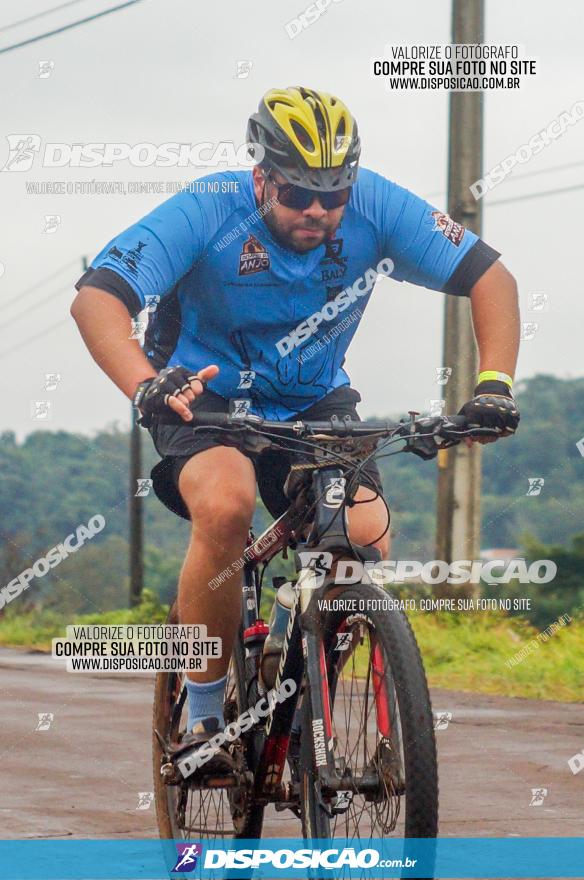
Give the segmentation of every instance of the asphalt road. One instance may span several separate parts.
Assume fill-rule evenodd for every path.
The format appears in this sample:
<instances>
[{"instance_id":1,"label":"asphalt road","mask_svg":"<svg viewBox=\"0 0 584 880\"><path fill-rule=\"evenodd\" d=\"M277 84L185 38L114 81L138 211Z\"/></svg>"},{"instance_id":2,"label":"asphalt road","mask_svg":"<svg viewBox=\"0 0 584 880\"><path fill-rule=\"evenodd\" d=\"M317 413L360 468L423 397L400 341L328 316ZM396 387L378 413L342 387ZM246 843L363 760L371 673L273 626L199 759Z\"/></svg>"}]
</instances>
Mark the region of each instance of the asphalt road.
<instances>
[{"instance_id":1,"label":"asphalt road","mask_svg":"<svg viewBox=\"0 0 584 880\"><path fill-rule=\"evenodd\" d=\"M158 836L153 804L138 810L139 796L152 791L150 744L152 678L145 675L67 674L62 663L43 655L4 649L0 650L0 790L0 820L3 838L137 838ZM440 777L440 832L442 836L580 836L584 834L584 771L574 776L567 760L584 748L584 710L582 704L567 704L478 695L444 690L432 691L434 711L453 713L446 729L437 729ZM267 821L266 835L299 836L300 824L287 813ZM530 806L533 789L548 789L541 806ZM53 713L48 730L37 730L39 713Z\"/></svg>"}]
</instances>

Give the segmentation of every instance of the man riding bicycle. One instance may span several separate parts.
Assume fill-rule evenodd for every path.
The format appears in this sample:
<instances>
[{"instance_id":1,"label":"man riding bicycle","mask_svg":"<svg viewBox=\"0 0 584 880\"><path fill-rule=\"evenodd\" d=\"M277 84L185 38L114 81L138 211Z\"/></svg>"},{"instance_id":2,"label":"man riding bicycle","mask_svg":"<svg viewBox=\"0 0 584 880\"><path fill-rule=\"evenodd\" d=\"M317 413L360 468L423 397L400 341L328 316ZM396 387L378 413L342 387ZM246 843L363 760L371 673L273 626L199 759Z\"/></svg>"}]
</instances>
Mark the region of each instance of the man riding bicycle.
<instances>
[{"instance_id":1,"label":"man riding bicycle","mask_svg":"<svg viewBox=\"0 0 584 880\"><path fill-rule=\"evenodd\" d=\"M247 138L258 162L251 171L213 173L168 200L106 244L76 285L78 292L71 311L92 357L141 412L162 460L153 470L154 490L169 509L192 522L191 539L179 580L178 605L181 624L206 624L209 636L222 638L222 659L209 661L207 672L188 672L188 732L181 745L198 748L223 727L223 698L232 643L239 623L241 575L229 566L243 554L256 502L256 485L271 515L278 516L288 507L282 488L290 466L286 456L266 452L252 458L223 442L219 431L190 429L191 412L228 412L235 407L271 419L325 420L334 414L358 419L356 405L361 399L342 366L378 274L470 299L480 358L480 371L474 397L460 410L476 426L496 428L502 437L514 432L520 419L511 391L520 338L516 282L498 259L501 255L468 230L405 189L359 165L360 142L356 123L345 104L334 96L303 87L269 90L248 122ZM369 462L354 500L348 514L350 540L379 548L383 560L389 557L389 529L378 468ZM131 334L131 318L153 303L143 350ZM161 423L172 410L185 424ZM217 593L209 585L223 572L228 572Z\"/></svg>"}]
</instances>

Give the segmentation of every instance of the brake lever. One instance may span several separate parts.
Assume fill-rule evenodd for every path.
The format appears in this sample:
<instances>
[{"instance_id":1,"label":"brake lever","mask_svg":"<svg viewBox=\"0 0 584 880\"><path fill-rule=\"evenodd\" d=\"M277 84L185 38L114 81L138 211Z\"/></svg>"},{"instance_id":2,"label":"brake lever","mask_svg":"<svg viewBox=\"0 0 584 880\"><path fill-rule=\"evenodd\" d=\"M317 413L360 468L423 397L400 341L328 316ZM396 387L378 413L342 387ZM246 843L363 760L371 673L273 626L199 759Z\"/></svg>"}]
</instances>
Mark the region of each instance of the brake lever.
<instances>
[{"instance_id":1,"label":"brake lever","mask_svg":"<svg viewBox=\"0 0 584 880\"><path fill-rule=\"evenodd\" d=\"M436 457L440 447L449 445L447 439L442 443L438 443L439 429L443 423L443 417L438 417L425 419L423 424L415 421L419 413L415 411L408 411L409 419L399 420L402 427L398 429L397 434L403 436L406 441L403 452L411 452L424 460L430 460Z\"/></svg>"},{"instance_id":2,"label":"brake lever","mask_svg":"<svg viewBox=\"0 0 584 880\"><path fill-rule=\"evenodd\" d=\"M458 415L447 419L441 416L416 421L417 412L409 411L410 420L401 420L402 427L398 433L405 435L406 443L403 452L411 452L424 460L430 460L436 457L440 449L448 449L461 443L465 439L462 435L479 437L484 436L500 436L499 432L491 428L481 428L477 426L474 431L468 423L466 417Z\"/></svg>"}]
</instances>

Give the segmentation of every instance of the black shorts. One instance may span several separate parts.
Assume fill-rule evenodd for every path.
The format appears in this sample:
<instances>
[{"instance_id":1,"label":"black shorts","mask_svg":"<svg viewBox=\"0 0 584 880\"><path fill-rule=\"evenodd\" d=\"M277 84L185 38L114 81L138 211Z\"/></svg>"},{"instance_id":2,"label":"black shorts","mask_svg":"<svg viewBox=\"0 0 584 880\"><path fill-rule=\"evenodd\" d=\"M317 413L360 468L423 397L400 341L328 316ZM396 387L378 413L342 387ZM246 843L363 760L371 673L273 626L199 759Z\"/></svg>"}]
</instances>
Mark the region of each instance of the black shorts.
<instances>
[{"instance_id":1,"label":"black shorts","mask_svg":"<svg viewBox=\"0 0 584 880\"><path fill-rule=\"evenodd\" d=\"M158 498L173 512L186 519L191 519L178 489L178 480L182 468L193 455L212 447L225 445L220 433L205 429L195 432L187 425L159 425L155 422L150 430L156 449L163 459L152 470L153 487ZM286 453L276 450L266 450L258 455L248 454L254 465L260 496L271 516L277 518L288 508L289 502L282 490L290 468L291 458ZM299 417L308 420L322 420L330 418L333 414L340 417L348 415L355 420L360 420L355 405L362 400L358 392L347 385L335 389L322 399L301 413ZM228 401L208 389L191 405L193 410L215 413L225 413L229 411ZM363 469L362 483L382 494L383 490L379 470L374 461L369 461Z\"/></svg>"}]
</instances>

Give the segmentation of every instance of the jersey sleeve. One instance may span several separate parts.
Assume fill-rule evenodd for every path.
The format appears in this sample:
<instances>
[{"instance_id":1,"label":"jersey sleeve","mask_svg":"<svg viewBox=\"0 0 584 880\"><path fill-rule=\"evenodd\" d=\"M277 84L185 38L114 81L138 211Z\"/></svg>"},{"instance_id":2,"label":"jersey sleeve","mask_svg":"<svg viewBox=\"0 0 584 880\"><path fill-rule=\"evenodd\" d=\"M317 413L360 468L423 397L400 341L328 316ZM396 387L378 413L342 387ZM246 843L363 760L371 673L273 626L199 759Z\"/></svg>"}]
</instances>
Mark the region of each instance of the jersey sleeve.
<instances>
[{"instance_id":1,"label":"jersey sleeve","mask_svg":"<svg viewBox=\"0 0 584 880\"><path fill-rule=\"evenodd\" d=\"M468 296L474 284L501 255L471 231L408 190L370 171L364 171L363 191L360 208L374 224L378 237L381 256L390 258L395 263L391 278L456 295Z\"/></svg>"},{"instance_id":2,"label":"jersey sleeve","mask_svg":"<svg viewBox=\"0 0 584 880\"><path fill-rule=\"evenodd\" d=\"M182 191L164 202L143 218L116 236L97 254L90 267L75 285L79 289L84 285L91 285L111 293L123 301L132 315L136 314L150 302L147 297L164 297L192 267L202 254L205 246L205 221L197 196L189 191Z\"/></svg>"}]
</instances>

